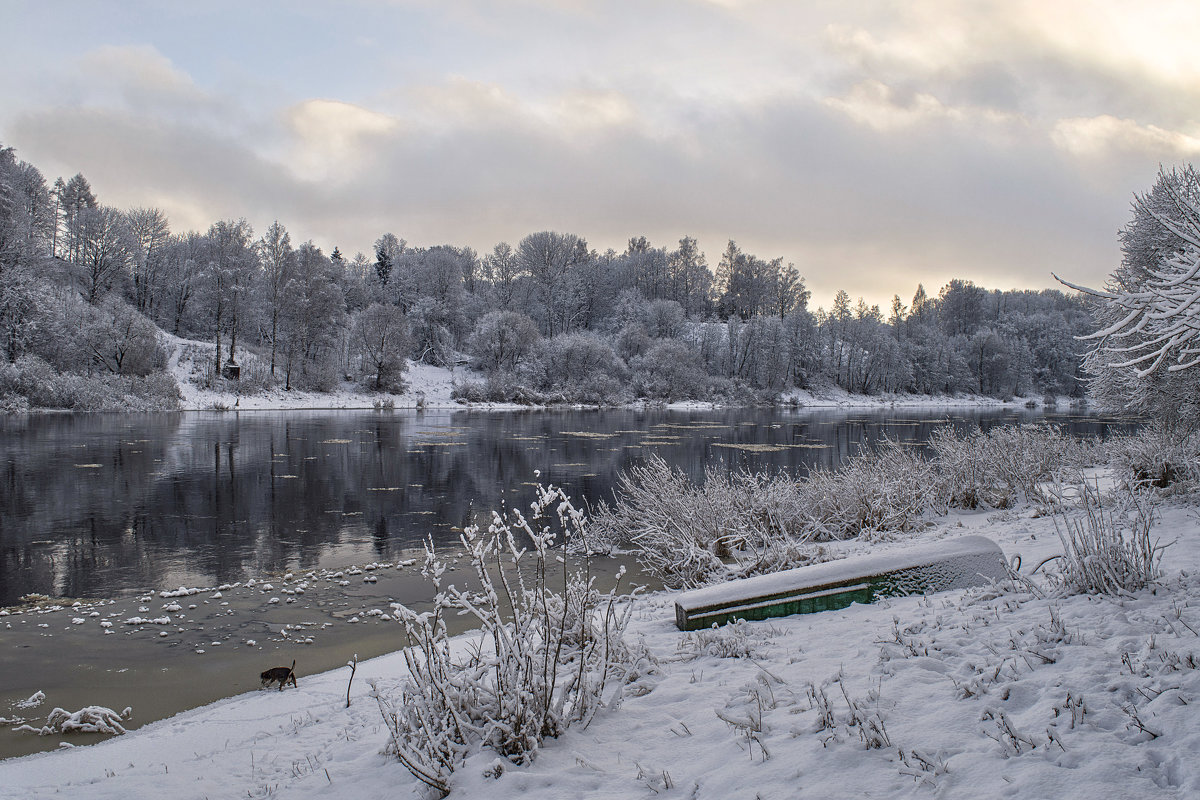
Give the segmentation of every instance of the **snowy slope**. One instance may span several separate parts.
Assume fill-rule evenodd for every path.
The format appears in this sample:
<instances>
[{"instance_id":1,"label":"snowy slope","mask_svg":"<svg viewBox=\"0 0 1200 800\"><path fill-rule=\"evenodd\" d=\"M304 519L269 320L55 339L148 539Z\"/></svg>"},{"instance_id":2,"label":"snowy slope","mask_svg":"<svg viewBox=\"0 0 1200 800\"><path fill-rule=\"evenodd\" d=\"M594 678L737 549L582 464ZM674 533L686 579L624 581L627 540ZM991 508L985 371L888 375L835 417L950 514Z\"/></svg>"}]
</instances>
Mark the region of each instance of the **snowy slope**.
<instances>
[{"instance_id":1,"label":"snowy slope","mask_svg":"<svg viewBox=\"0 0 1200 800\"><path fill-rule=\"evenodd\" d=\"M1177 504L1165 508L1156 531L1170 546L1162 585L1127 598L1079 596L1057 599L973 589L683 635L673 627L672 594L655 594L637 602L633 627L658 662L657 672L638 679L619 710L604 713L586 730L573 730L548 744L531 767L508 767L498 780L482 776L495 757L481 753L455 775L454 796L506 799L663 797L732 798L855 797L1186 798L1200 794L1200 714L1200 543L1194 535L1196 508ZM344 708L348 668L300 680L299 690L253 692L196 709L98 745L0 762L0 798L27 798L63 794L92 798L315 797L424 797L402 766L380 754L387 736L366 684L372 677L389 692L404 671L401 656L392 654L359 665L351 709ZM982 533L1024 558L1025 570L1059 549L1052 521L1021 512L947 517L918 537L926 541ZM902 549L910 539L881 546Z\"/></svg>"},{"instance_id":2,"label":"snowy slope","mask_svg":"<svg viewBox=\"0 0 1200 800\"><path fill-rule=\"evenodd\" d=\"M377 403L389 401L397 408L412 408L422 406L430 408L458 407L458 403L450 398L455 382L478 376L464 369L456 370L411 362L404 378L407 388L405 393L365 392L359 385L346 382L330 393L275 390L243 395L229 391L218 391L201 387L197 380L209 366L213 351L213 343L183 339L163 333L159 337L168 354L168 370L175 377L183 395L181 405L184 410L206 410L216 408L246 410L279 409L371 409Z\"/></svg>"}]
</instances>

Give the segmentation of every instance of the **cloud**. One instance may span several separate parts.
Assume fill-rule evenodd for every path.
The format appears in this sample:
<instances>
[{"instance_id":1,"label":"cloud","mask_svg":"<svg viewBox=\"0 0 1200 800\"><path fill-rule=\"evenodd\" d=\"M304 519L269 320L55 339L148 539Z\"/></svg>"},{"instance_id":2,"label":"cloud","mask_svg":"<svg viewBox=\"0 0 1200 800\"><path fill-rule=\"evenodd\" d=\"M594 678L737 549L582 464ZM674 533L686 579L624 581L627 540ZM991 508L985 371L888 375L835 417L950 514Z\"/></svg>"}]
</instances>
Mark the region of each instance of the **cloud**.
<instances>
[{"instance_id":1,"label":"cloud","mask_svg":"<svg viewBox=\"0 0 1200 800\"><path fill-rule=\"evenodd\" d=\"M399 121L392 117L352 104L328 99L315 99L304 101L284 111L285 124L296 141L286 160L292 172L311 182L354 179L369 167L373 140L385 138L395 133L400 127Z\"/></svg>"},{"instance_id":2,"label":"cloud","mask_svg":"<svg viewBox=\"0 0 1200 800\"><path fill-rule=\"evenodd\" d=\"M495 4L359 3L353 13L379 15L379 23L355 32L380 43L378 57L364 62L327 53L325 85L340 81L341 91L313 92L298 82L281 91L188 73L166 45L104 45L68 65L39 98L5 111L8 142L50 174L83 171L106 203L165 206L176 228L204 228L215 219L245 216L260 230L277 217L299 238L353 252L390 230L416 244L456 243L483 249L543 228L574 231L603 249L642 233L667 246L685 234L697 236L713 261L729 237L757 255L795 261L823 303L839 287L881 303L895 291L907 297L919 280L932 290L952 276L998 286L1048 286L1050 269L1096 285L1115 264L1115 232L1125 220L1130 195L1151 185L1159 160L1191 157L1200 136L1189 116L1200 101L1196 67L1172 33L1192 30L1157 11L1128 28L1072 6L1021 1L993 7L925 0L885 7L852 3L774 4L693 0L657 5L535 1L501 12ZM264 39L264 50L307 46L290 28L288 41ZM249 55L238 76L256 70Z\"/></svg>"},{"instance_id":3,"label":"cloud","mask_svg":"<svg viewBox=\"0 0 1200 800\"><path fill-rule=\"evenodd\" d=\"M1052 133L1054 143L1072 154L1091 159L1108 157L1119 151L1153 154L1166 161L1182 160L1193 157L1200 152L1200 138L1177 131L1166 130L1155 125L1143 125L1131 119L1119 119L1109 114L1094 117L1061 119L1057 122Z\"/></svg>"},{"instance_id":4,"label":"cloud","mask_svg":"<svg viewBox=\"0 0 1200 800\"><path fill-rule=\"evenodd\" d=\"M187 73L181 70L152 45L115 46L106 44L84 54L71 66L73 77L66 93L76 106L90 107L121 108L159 118L186 118L196 123L202 120L219 124L222 119L227 120L231 105L215 95L200 88Z\"/></svg>"},{"instance_id":5,"label":"cloud","mask_svg":"<svg viewBox=\"0 0 1200 800\"><path fill-rule=\"evenodd\" d=\"M900 102L892 88L878 81L869 80L855 85L846 97L826 97L825 104L844 113L856 122L881 131L907 128L925 122L943 119L960 119L964 116L962 110L949 107L930 94L915 93L905 102Z\"/></svg>"}]
</instances>

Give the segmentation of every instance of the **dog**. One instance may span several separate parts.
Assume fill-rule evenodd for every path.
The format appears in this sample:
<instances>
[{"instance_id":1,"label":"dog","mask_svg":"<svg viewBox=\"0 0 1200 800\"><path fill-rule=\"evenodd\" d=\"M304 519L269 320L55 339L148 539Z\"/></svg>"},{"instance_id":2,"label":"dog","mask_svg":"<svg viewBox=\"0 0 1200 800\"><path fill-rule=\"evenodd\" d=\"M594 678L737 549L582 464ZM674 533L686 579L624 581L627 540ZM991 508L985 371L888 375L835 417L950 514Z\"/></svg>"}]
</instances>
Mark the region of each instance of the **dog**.
<instances>
[{"instance_id":1,"label":"dog","mask_svg":"<svg viewBox=\"0 0 1200 800\"><path fill-rule=\"evenodd\" d=\"M290 680L293 687L298 688L294 669L296 661L293 660L291 667L273 667L261 673L262 688L267 688L273 683L278 683L281 692Z\"/></svg>"}]
</instances>

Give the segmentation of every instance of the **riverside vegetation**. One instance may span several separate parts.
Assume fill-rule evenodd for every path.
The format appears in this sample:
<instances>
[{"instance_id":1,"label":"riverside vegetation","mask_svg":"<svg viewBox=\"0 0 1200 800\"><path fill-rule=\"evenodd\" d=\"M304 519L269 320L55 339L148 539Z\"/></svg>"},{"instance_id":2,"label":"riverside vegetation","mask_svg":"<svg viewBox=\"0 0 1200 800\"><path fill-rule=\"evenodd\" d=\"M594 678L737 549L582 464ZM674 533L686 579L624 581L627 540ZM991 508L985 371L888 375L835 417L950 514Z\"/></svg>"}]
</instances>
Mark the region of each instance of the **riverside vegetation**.
<instances>
[{"instance_id":1,"label":"riverside vegetation","mask_svg":"<svg viewBox=\"0 0 1200 800\"><path fill-rule=\"evenodd\" d=\"M454 770L483 748L501 757L487 771L498 778L507 763L524 764L534 757L545 738L560 735L570 724L586 725L599 708L616 708L625 692L649 691L638 683L657 669L653 658L624 636L628 599L592 590L586 571L587 555L624 548L633 550L645 569L671 586L688 587L836 558L824 545L846 539L877 541L906 535L954 509L1026 510L1055 517L1064 554L1046 565L1043 585L1017 573L995 592L1063 597L1086 592L1126 596L1159 578L1163 546L1152 538L1155 502L1164 492L1191 493L1200 489L1194 466L1200 458L1200 436L1178 443L1179 464L1152 445L1161 432L1150 430L1102 443L1076 440L1050 426L1024 425L958 434L948 430L933 440L926 455L890 442L847 461L841 468L797 480L783 474L741 472L727 477L712 472L698 485L657 458L624 474L616 501L601 505L590 519L555 488L540 488L528 520L518 512L496 517L486 534L468 528L462 539L482 589L468 593L440 584L446 567L429 544L425 572L438 589L432 613L397 607L411 646L405 652L409 675L399 699L376 693L392 736L392 752L421 781L445 796ZM731 658L749 654L753 646L745 626L691 635L689 647ZM882 719L863 700L846 697L854 728L870 747L891 747ZM468 612L481 623L480 637L455 641L447 637L442 615ZM1088 484L1086 470L1104 465L1116 480L1110 489ZM555 554L560 545L583 555L581 571L572 574ZM810 693L824 708L829 730L839 727L827 695L814 686ZM919 754L909 754L908 769L938 771ZM999 720L997 736L1019 748L1022 740ZM1149 477L1166 467L1173 478L1165 488ZM753 754L754 726L738 723Z\"/></svg>"}]
</instances>

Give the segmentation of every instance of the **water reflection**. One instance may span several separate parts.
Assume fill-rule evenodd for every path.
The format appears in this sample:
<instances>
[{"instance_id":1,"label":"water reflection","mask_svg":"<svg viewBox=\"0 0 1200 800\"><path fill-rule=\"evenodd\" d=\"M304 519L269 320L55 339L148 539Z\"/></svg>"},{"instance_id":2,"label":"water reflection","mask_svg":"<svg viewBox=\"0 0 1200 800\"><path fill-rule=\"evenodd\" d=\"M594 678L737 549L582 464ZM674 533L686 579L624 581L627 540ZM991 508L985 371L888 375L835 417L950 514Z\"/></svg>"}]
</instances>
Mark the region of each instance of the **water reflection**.
<instances>
[{"instance_id":1,"label":"water reflection","mask_svg":"<svg viewBox=\"0 0 1200 800\"><path fill-rule=\"evenodd\" d=\"M0 423L3 478L0 503L0 606L30 591L74 598L129 594L143 587L230 582L267 571L401 558L428 537L451 544L463 526L490 519L490 509L530 502L535 481L554 482L585 502L611 496L619 471L655 453L700 480L707 464L722 469L786 469L798 475L833 465L884 436L919 446L938 426L985 427L1036 418L1032 412L1009 410L947 413L738 410L703 412L644 410L507 413L459 412L307 412L195 413L164 415L46 415L4 418ZM1054 417L1053 421L1080 435L1098 435L1129 424L1092 418Z\"/></svg>"}]
</instances>

